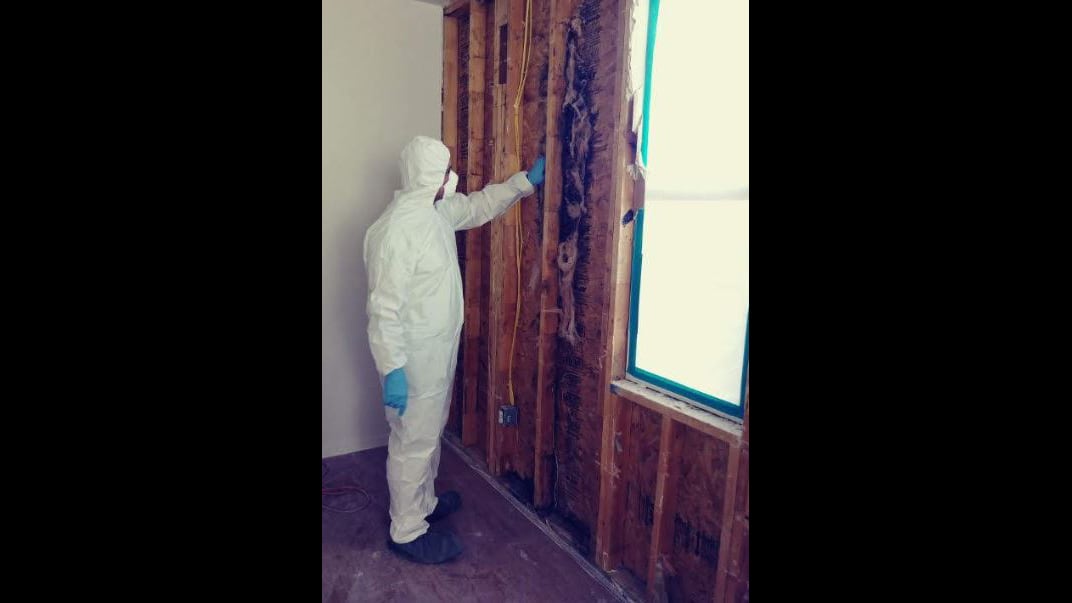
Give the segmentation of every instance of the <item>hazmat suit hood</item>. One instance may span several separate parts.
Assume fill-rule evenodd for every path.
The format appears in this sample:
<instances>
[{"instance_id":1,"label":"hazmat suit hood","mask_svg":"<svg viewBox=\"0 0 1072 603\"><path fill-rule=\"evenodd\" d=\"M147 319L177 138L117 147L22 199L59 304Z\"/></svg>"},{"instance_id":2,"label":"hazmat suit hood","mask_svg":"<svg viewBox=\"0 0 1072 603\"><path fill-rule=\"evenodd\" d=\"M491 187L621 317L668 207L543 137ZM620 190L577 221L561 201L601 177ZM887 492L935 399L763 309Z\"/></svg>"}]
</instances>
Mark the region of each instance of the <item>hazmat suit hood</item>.
<instances>
[{"instance_id":1,"label":"hazmat suit hood","mask_svg":"<svg viewBox=\"0 0 1072 603\"><path fill-rule=\"evenodd\" d=\"M440 141L426 136L417 136L406 145L401 154L400 161L400 168L402 180L402 190L396 191L395 198L401 200L419 200L424 199L431 201L440 187L444 185L444 176L450 163L450 154L448 148Z\"/></svg>"}]
</instances>

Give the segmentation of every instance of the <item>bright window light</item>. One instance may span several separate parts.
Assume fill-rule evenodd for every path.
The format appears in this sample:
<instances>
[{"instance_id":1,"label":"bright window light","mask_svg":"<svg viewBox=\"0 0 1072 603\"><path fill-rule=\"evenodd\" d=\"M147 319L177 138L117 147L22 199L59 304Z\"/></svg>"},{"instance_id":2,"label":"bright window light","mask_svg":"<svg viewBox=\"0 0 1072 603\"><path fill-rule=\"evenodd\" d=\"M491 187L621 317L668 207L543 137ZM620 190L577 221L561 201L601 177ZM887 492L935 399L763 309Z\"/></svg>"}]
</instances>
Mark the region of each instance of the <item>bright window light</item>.
<instances>
[{"instance_id":1,"label":"bright window light","mask_svg":"<svg viewBox=\"0 0 1072 603\"><path fill-rule=\"evenodd\" d=\"M649 90L645 205L636 243L643 258L634 268L634 316L630 371L636 376L735 415L743 414L742 388L747 356L749 219L748 0L664 0L657 5L658 16Z\"/></svg>"}]
</instances>

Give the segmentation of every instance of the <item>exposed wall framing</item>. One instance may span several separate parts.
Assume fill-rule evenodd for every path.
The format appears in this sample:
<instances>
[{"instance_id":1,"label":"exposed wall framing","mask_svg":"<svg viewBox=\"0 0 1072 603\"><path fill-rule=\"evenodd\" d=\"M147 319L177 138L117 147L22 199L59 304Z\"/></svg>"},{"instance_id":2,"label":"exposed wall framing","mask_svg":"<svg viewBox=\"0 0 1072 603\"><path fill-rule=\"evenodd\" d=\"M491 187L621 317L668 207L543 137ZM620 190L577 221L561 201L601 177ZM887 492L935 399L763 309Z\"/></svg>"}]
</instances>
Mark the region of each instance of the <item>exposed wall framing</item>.
<instances>
[{"instance_id":1,"label":"exposed wall framing","mask_svg":"<svg viewBox=\"0 0 1072 603\"><path fill-rule=\"evenodd\" d=\"M444 34L444 83L448 72L456 72L456 77L449 86L444 86L444 99L450 91L456 100L452 108L456 116L453 122L444 119L444 140L450 141L452 168L459 174L458 190L469 190L469 148L472 139L469 123L470 104L469 99L470 41L470 16L468 11L460 11L454 19L445 19L445 27L454 30ZM466 346L464 342L459 348L459 356L447 429L460 437L463 432L465 412L473 412L466 404L465 395L466 391L464 378L466 362L473 362L477 358L474 352L466 353ZM473 276L479 274L478 259L473 261L473 268L469 268L468 256L470 251L467 242L468 233L459 231L456 235L459 262L466 291ZM474 233L471 238L476 242L479 233ZM480 283L476 282L472 288L478 291ZM447 25L447 21L454 21L453 25ZM453 129L448 135L447 128Z\"/></svg>"},{"instance_id":2,"label":"exposed wall framing","mask_svg":"<svg viewBox=\"0 0 1072 603\"><path fill-rule=\"evenodd\" d=\"M505 179L543 154L547 158L545 184L507 214L458 240L465 285L466 320L449 429L523 502L534 506L590 560L635 589L638 596L655 600L748 601L748 413L742 426L624 379L633 222L621 218L642 204L643 186L628 170L635 154L627 64L633 0L533 0L528 73L515 122L514 101L521 80L526 0L458 0L445 9L443 138L453 154L463 193ZM515 428L498 425L498 408L508 403L509 367L515 317L518 325L512 372L519 423ZM515 228L522 228L521 271L517 270Z\"/></svg>"},{"instance_id":3,"label":"exposed wall framing","mask_svg":"<svg viewBox=\"0 0 1072 603\"><path fill-rule=\"evenodd\" d=\"M485 235L486 227L467 231L465 243L467 268L464 282L465 302L464 349L469 352L460 363L463 373L463 415L462 440L464 445L471 446L485 441L483 427L486 423L486 398L480 398L479 379L482 328L486 328L486 319L481 316L482 301L481 296L485 290L483 276L486 268ZM486 147L485 143L486 63L487 54L486 11L482 4L476 3L469 10L467 18L469 27L467 48L467 117L469 146L468 151L468 163L465 167L467 188L461 190L477 190L485 184Z\"/></svg>"}]
</instances>

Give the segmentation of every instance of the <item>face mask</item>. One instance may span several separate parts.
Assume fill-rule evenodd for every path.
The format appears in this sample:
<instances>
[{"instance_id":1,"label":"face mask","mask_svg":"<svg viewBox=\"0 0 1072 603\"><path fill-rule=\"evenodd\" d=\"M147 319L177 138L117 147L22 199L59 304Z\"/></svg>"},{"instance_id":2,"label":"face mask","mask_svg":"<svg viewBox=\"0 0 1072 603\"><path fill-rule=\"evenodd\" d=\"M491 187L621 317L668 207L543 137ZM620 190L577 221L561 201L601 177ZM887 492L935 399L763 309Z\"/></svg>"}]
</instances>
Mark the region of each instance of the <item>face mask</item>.
<instances>
[{"instance_id":1,"label":"face mask","mask_svg":"<svg viewBox=\"0 0 1072 603\"><path fill-rule=\"evenodd\" d=\"M458 176L452 169L449 174L447 182L444 186L444 198L448 197L455 194L456 188L459 180Z\"/></svg>"}]
</instances>

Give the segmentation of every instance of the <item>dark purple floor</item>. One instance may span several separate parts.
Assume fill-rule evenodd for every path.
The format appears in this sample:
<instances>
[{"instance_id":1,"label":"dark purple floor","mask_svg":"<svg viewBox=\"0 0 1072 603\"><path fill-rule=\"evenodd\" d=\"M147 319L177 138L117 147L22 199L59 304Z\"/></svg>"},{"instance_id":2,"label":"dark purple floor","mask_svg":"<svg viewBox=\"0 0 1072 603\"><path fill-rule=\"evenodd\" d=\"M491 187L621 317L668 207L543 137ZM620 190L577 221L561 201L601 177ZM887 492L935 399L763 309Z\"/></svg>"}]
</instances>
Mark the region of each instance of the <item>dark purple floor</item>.
<instances>
[{"instance_id":1,"label":"dark purple floor","mask_svg":"<svg viewBox=\"0 0 1072 603\"><path fill-rule=\"evenodd\" d=\"M416 602L440 601L509 602L610 602L616 599L602 585L584 572L575 561L544 535L449 448L444 445L436 491L457 490L463 497L463 508L449 518L434 525L452 529L461 539L466 552L451 562L437 566L418 565L399 558L386 548L389 521L387 514L389 496L385 476L386 447L324 459L329 471L323 481L326 486L358 485L367 491L372 501L363 511L350 514L322 511L322 603L381 601ZM361 494L350 494L323 498L327 505L352 508L366 500Z\"/></svg>"}]
</instances>

